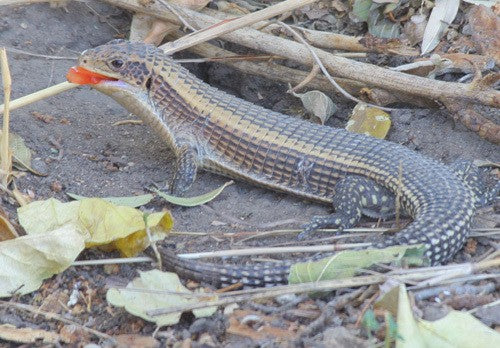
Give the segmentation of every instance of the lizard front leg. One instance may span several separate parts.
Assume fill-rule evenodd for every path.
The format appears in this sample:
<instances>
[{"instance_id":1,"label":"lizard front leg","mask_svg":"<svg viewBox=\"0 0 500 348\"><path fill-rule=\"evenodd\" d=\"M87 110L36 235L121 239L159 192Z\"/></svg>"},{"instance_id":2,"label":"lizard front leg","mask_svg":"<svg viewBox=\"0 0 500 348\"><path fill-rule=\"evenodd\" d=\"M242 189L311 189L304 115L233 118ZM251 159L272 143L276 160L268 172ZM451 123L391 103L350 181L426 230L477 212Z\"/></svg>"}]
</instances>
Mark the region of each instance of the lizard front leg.
<instances>
[{"instance_id":1,"label":"lizard front leg","mask_svg":"<svg viewBox=\"0 0 500 348\"><path fill-rule=\"evenodd\" d=\"M193 184L196 178L198 168L199 160L198 152L195 146L185 143L178 148L177 155L176 170L169 186L170 192L177 196L182 196Z\"/></svg>"}]
</instances>

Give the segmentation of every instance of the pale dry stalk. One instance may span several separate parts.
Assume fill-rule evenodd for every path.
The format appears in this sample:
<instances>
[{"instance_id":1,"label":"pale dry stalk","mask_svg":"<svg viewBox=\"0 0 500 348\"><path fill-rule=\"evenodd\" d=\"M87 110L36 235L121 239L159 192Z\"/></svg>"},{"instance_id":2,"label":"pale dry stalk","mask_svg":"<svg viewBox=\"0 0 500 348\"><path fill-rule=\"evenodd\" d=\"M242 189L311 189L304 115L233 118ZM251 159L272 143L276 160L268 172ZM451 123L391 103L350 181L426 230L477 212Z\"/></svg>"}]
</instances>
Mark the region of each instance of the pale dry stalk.
<instances>
[{"instance_id":1,"label":"pale dry stalk","mask_svg":"<svg viewBox=\"0 0 500 348\"><path fill-rule=\"evenodd\" d=\"M11 77L5 47L0 50L0 62L2 77L4 96L3 120L3 124L0 141L0 171L1 169L0 178L0 182L4 189L7 189L12 167L12 161L11 152L9 148L9 128L10 118L9 109L11 90Z\"/></svg>"}]
</instances>

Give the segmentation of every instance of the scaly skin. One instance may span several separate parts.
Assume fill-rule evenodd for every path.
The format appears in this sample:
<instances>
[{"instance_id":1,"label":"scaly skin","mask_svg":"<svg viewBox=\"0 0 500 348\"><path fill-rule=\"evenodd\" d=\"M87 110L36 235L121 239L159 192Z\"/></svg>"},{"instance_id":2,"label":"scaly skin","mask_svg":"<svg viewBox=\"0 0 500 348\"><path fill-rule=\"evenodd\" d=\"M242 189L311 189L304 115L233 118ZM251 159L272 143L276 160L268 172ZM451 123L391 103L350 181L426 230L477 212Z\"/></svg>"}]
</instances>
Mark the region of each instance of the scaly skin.
<instances>
[{"instance_id":1,"label":"scaly skin","mask_svg":"<svg viewBox=\"0 0 500 348\"><path fill-rule=\"evenodd\" d=\"M151 125L179 157L177 174L173 182L174 192L180 193L188 189L200 168L313 200L340 205L340 212L329 219L319 218L307 227L312 230L327 223L336 223L344 227L355 224L364 207L378 201L375 192L388 191L395 195L398 191L402 207L413 217L414 221L395 235L384 240L377 247L404 244L425 244L427 256L434 265L447 261L462 247L479 199L468 185L445 165L394 143L311 123L268 110L220 91L204 83L153 46L116 40L105 45L82 52L78 66L120 80L100 82L92 87L109 95ZM290 262L244 266L224 266L180 259L171 253L165 262L176 271L193 278L217 284L241 282L252 285L261 285L285 282ZM343 207L350 200L357 204L356 208ZM350 191L356 198L348 198Z\"/></svg>"}]
</instances>

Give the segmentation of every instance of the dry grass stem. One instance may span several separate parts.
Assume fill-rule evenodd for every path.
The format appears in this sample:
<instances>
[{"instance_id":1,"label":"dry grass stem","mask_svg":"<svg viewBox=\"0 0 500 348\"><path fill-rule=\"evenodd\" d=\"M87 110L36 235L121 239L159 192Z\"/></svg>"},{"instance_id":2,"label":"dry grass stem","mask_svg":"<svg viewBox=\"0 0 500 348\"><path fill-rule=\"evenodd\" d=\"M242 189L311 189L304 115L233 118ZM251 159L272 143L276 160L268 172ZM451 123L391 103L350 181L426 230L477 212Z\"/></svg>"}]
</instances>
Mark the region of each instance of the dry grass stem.
<instances>
[{"instance_id":1,"label":"dry grass stem","mask_svg":"<svg viewBox=\"0 0 500 348\"><path fill-rule=\"evenodd\" d=\"M399 43L386 43L382 40L377 41L376 39L368 40L364 37L356 37L329 32L308 29L293 25L290 26L299 31L310 44L316 47L338 50L343 50L349 52L357 57L361 54L363 56L367 55L364 53L372 52L388 54L395 54L407 56L419 56L419 51L415 49ZM267 21L262 21L250 26L254 29L277 36L284 34L282 26L278 24ZM214 10L206 7L202 12L220 20L234 19L233 15L223 12ZM276 21L284 21L289 15L287 16L280 16Z\"/></svg>"},{"instance_id":2,"label":"dry grass stem","mask_svg":"<svg viewBox=\"0 0 500 348\"><path fill-rule=\"evenodd\" d=\"M213 25L183 37L177 41L168 43L160 47L168 54L176 52L206 41L216 38L222 35L270 18L317 1L318 0L285 0L262 10L250 13L244 16L238 18L226 20L222 22L213 23ZM186 9L171 5L172 8L183 14Z\"/></svg>"},{"instance_id":3,"label":"dry grass stem","mask_svg":"<svg viewBox=\"0 0 500 348\"><path fill-rule=\"evenodd\" d=\"M319 65L315 64L312 68L311 70L305 78L298 84L288 90L287 93L297 93L297 91L305 87L317 76L320 71L320 69Z\"/></svg>"},{"instance_id":4,"label":"dry grass stem","mask_svg":"<svg viewBox=\"0 0 500 348\"><path fill-rule=\"evenodd\" d=\"M87 260L75 261L70 265L73 266L91 266L98 265L121 264L140 263L149 262L153 262L154 260L149 257L133 257L129 258L115 258L109 259L91 260Z\"/></svg>"},{"instance_id":5,"label":"dry grass stem","mask_svg":"<svg viewBox=\"0 0 500 348\"><path fill-rule=\"evenodd\" d=\"M30 52L10 47L5 47L8 52L30 56L41 58L56 60L76 60L77 58L78 57L62 56L56 56L40 54Z\"/></svg>"},{"instance_id":6,"label":"dry grass stem","mask_svg":"<svg viewBox=\"0 0 500 348\"><path fill-rule=\"evenodd\" d=\"M27 105L46 98L50 97L79 86L80 85L67 82L63 82L58 84L33 93L14 100L10 102L10 111ZM4 103L0 107L0 112L3 112L4 108Z\"/></svg>"},{"instance_id":7,"label":"dry grass stem","mask_svg":"<svg viewBox=\"0 0 500 348\"><path fill-rule=\"evenodd\" d=\"M41 3L50 2L50 0L1 0L0 2L0 6L19 5L26 5L30 4Z\"/></svg>"},{"instance_id":8,"label":"dry grass stem","mask_svg":"<svg viewBox=\"0 0 500 348\"><path fill-rule=\"evenodd\" d=\"M367 247L371 246L371 243L345 243L347 244L327 245L305 246L276 247L274 248L259 248L237 249L223 250L207 252L192 253L178 254L177 256L182 258L189 259L235 256L248 256L260 254L277 254L303 252L323 252L327 251L329 252L350 249Z\"/></svg>"},{"instance_id":9,"label":"dry grass stem","mask_svg":"<svg viewBox=\"0 0 500 348\"><path fill-rule=\"evenodd\" d=\"M12 155L9 147L10 109L11 81L11 77L5 47L0 50L0 63L4 95L4 103L5 107L3 109L3 123L0 141L0 171L1 169L0 180L4 190L7 190L12 169Z\"/></svg>"}]
</instances>

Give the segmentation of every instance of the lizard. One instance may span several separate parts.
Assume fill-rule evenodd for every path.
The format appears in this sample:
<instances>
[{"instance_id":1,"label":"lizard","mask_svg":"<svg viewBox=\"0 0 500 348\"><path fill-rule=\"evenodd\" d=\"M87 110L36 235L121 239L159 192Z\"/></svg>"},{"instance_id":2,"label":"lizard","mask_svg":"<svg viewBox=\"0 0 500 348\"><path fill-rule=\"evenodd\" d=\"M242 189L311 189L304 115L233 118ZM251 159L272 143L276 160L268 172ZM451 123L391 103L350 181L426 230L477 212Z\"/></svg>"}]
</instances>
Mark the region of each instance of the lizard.
<instances>
[{"instance_id":1,"label":"lizard","mask_svg":"<svg viewBox=\"0 0 500 348\"><path fill-rule=\"evenodd\" d=\"M170 187L172 194L183 195L196 179L196 173L201 169L319 202L333 204L336 213L326 216L315 216L298 237L305 238L315 229L333 225L341 230L354 226L364 213L370 216L390 216L397 196L403 210L413 218L412 222L396 234L374 244L376 248L404 244L424 244L425 255L433 265L449 261L462 246L470 230L471 222L477 208L492 201L500 189L500 182L492 189L486 189L481 181L479 169L468 162L459 162L449 166L395 143L344 130L316 124L266 109L221 91L201 81L155 46L121 40L114 40L106 44L86 50L79 57L77 67L71 69L67 75L70 82L86 84L109 96L150 125L174 152L177 158L175 172ZM221 265L182 259L172 253L164 260L170 268L181 274L214 284L228 284L240 282L252 286L265 286L286 282L291 261L250 265Z\"/></svg>"}]
</instances>

